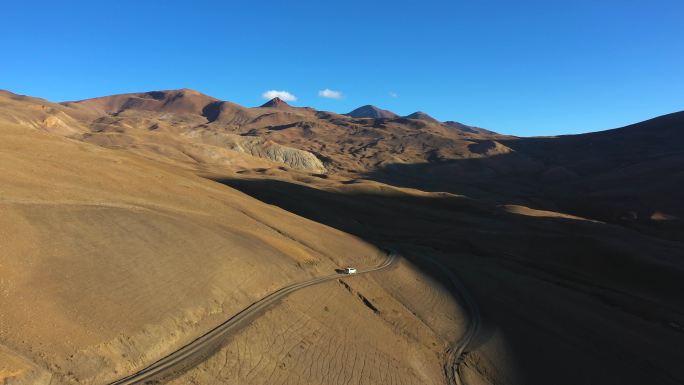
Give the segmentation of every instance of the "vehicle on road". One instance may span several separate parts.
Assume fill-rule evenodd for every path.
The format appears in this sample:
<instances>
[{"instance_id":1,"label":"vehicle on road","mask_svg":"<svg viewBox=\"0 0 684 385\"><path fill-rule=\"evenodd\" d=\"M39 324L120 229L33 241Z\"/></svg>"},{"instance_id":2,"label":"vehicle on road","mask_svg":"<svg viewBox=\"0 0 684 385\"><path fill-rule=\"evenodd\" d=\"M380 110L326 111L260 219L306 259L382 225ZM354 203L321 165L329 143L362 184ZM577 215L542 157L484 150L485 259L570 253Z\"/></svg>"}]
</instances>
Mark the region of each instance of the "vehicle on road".
<instances>
[{"instance_id":1,"label":"vehicle on road","mask_svg":"<svg viewBox=\"0 0 684 385\"><path fill-rule=\"evenodd\" d=\"M346 274L353 274L357 273L357 269L353 267L347 267L343 269L343 273Z\"/></svg>"}]
</instances>

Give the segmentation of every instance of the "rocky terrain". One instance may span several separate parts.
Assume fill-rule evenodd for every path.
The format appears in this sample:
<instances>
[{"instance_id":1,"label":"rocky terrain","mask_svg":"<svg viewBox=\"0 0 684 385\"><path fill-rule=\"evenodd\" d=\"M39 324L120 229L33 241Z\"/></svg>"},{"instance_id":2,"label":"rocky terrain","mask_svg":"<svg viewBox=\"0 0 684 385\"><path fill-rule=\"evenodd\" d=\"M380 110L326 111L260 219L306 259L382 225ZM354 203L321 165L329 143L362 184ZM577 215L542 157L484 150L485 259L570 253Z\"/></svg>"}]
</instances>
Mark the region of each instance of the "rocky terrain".
<instances>
[{"instance_id":1,"label":"rocky terrain","mask_svg":"<svg viewBox=\"0 0 684 385\"><path fill-rule=\"evenodd\" d=\"M368 105L344 115L289 105L278 98L251 109L186 89L118 95L60 103L0 91L0 237L4 250L0 257L0 376L7 383L106 384L158 360L268 293L292 281L328 274L340 266L372 266L382 259L387 247L398 251L404 258L389 270L327 283L296 292L231 337L211 354L162 380L176 384L310 383L409 384L445 383L456 362L449 362L450 346L461 338L474 316L459 292L467 290L477 303L483 324L458 371L466 384L675 384L684 382L684 297L684 225L680 190L684 184L684 114L676 113L618 129L573 136L519 138L452 121L440 122L423 112L402 116ZM431 261L437 261L459 275L466 289L451 287Z\"/></svg>"}]
</instances>

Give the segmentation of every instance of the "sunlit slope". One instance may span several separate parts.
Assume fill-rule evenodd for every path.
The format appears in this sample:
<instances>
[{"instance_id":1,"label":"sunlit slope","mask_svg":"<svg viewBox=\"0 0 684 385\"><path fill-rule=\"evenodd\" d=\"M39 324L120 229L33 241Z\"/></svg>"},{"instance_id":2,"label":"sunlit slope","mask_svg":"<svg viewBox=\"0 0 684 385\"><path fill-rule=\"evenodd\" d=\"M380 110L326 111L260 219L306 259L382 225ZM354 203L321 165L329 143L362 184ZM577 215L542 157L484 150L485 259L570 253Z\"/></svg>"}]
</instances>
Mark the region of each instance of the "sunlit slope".
<instances>
[{"instance_id":1,"label":"sunlit slope","mask_svg":"<svg viewBox=\"0 0 684 385\"><path fill-rule=\"evenodd\" d=\"M195 368L171 380L169 385L206 384L240 385L245 384L293 384L324 385L340 383L398 385L402 384L445 385L443 353L451 343L459 339L466 323L447 288L405 260L401 260L390 269L327 283L295 292L275 307L234 335L229 344Z\"/></svg>"},{"instance_id":2,"label":"sunlit slope","mask_svg":"<svg viewBox=\"0 0 684 385\"><path fill-rule=\"evenodd\" d=\"M0 285L0 378L27 383L46 381L52 376L53 383L100 383L120 377L163 356L263 295L291 281L328 273L338 264L372 265L380 259L379 251L356 238L261 203L230 188L127 154L59 137L27 127L0 122Z\"/></svg>"}]
</instances>

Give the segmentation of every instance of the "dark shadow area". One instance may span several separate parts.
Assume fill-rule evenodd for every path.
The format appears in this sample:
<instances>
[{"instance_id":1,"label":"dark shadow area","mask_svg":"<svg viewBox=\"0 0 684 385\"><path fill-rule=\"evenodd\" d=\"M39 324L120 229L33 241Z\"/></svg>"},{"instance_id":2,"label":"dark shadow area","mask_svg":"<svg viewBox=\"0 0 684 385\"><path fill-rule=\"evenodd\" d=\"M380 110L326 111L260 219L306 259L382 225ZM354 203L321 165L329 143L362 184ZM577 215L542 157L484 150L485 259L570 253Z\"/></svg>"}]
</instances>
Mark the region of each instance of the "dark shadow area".
<instances>
[{"instance_id":1,"label":"dark shadow area","mask_svg":"<svg viewBox=\"0 0 684 385\"><path fill-rule=\"evenodd\" d=\"M302 129L305 135L310 135L313 127L314 127L312 123L301 121L285 124L265 127L266 130L271 131L280 131L285 130L291 128L297 128Z\"/></svg>"},{"instance_id":2,"label":"dark shadow area","mask_svg":"<svg viewBox=\"0 0 684 385\"><path fill-rule=\"evenodd\" d=\"M216 101L208 104L202 109L202 114L207 120L209 124L217 120L221 113L221 109L224 102L220 101Z\"/></svg>"},{"instance_id":3,"label":"dark shadow area","mask_svg":"<svg viewBox=\"0 0 684 385\"><path fill-rule=\"evenodd\" d=\"M279 131L284 130L289 128L298 127L298 124L301 122L297 122L293 123L275 126L270 126L266 127L267 130L272 131Z\"/></svg>"},{"instance_id":4,"label":"dark shadow area","mask_svg":"<svg viewBox=\"0 0 684 385\"><path fill-rule=\"evenodd\" d=\"M492 383L538 384L641 384L645 383L674 384L684 382L684 328L684 267L682 243L659 239L622 226L566 218L529 216L511 213L487 201L449 196L419 196L348 184L342 190L324 190L298 184L274 180L223 179L218 181L285 210L355 235L380 246L394 248L435 279L443 281L442 273L426 265L422 257L429 254L458 274L481 308L485 326L477 341L473 365L516 363L515 381ZM496 341L503 342L506 349L494 348Z\"/></svg>"},{"instance_id":5,"label":"dark shadow area","mask_svg":"<svg viewBox=\"0 0 684 385\"><path fill-rule=\"evenodd\" d=\"M399 163L386 165L377 170L364 174L366 178L394 185L416 188L425 191L446 191L496 203L519 204L538 209L557 211L616 224L667 239L684 241L684 204L681 199L684 183L684 137L678 125L684 126L684 114L680 113L621 129L582 135L552 138L529 138L497 140L499 146L509 149L496 154L486 155L498 145L491 140L481 140L469 146L470 150L483 156L479 158L442 160L435 158L428 163L414 164Z\"/></svg>"}]
</instances>

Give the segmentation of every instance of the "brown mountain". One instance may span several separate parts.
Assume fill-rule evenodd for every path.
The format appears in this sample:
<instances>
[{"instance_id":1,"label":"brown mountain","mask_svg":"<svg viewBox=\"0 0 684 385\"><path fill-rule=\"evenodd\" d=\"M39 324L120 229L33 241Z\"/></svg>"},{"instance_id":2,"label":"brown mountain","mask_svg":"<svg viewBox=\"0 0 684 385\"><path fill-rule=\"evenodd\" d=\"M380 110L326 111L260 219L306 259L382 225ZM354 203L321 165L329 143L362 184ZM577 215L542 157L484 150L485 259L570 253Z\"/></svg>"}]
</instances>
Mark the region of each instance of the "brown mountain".
<instances>
[{"instance_id":1,"label":"brown mountain","mask_svg":"<svg viewBox=\"0 0 684 385\"><path fill-rule=\"evenodd\" d=\"M478 139L467 147L474 153L498 155L465 160L454 158L448 161L409 165L388 165L373 173L382 180L435 191L450 191L495 201L531 205L544 209L559 210L573 214L634 227L659 228L682 240L684 208L679 201L679 192L684 186L684 180L675 170L684 167L682 129L684 122L684 113L679 112L621 128L593 133L555 137L499 139L495 141Z\"/></svg>"},{"instance_id":2,"label":"brown mountain","mask_svg":"<svg viewBox=\"0 0 684 385\"><path fill-rule=\"evenodd\" d=\"M468 150L473 138L481 138L480 134L467 130L456 129L431 120L403 119L386 119L382 123L304 108L290 107L280 99L275 99L258 108L247 108L186 89L180 90L118 95L62 104L58 107L77 119L84 127L78 134L88 142L118 148L128 148L152 158L163 158L191 168L204 168L236 162L224 151L241 152L267 161L280 163L292 168L314 172L342 173L346 170L367 171L398 162L412 163L482 155ZM505 137L492 133L483 135L487 138ZM244 157L241 164L249 161Z\"/></svg>"},{"instance_id":3,"label":"brown mountain","mask_svg":"<svg viewBox=\"0 0 684 385\"><path fill-rule=\"evenodd\" d=\"M299 179L310 175L286 168L287 162L307 161L306 153L255 137L221 133L229 127L225 116L210 123L201 112L215 101L184 92L117 96L61 105L43 100L0 91L0 182L3 186L0 223L2 277L0 281L0 381L15 384L79 384L110 383L139 371L179 349L279 288L299 282L329 276L341 267L373 268L387 260L387 252L357 237L267 204L197 174L252 172L262 175L277 172ZM291 378L309 377L308 383L327 384L331 371L311 368L318 364L341 364L337 347L346 345L345 330L351 326L365 343L347 350L366 362L368 381L378 382L392 374L416 383L439 383L444 378L441 359L447 345L458 337L452 322L459 317L458 305L446 290L432 286L429 276L403 259L372 279L330 279L312 298L305 289L290 295L233 333L233 347L253 351L254 357L228 361L252 372L237 379L239 383L267 383L273 369L283 370L281 355L267 357L260 354L321 339L332 344L318 343L286 353L292 357L305 350L316 358L298 360L279 375ZM192 365L162 381L197 382L177 376L221 376L219 368L186 372ZM226 346L224 341L192 355L212 366L220 356L212 353ZM358 376L358 371L346 365L334 370L341 376ZM428 302L440 303L444 312L433 317ZM399 286L413 286L415 291L394 295ZM307 171L325 172L302 162ZM268 112L256 111L250 120ZM236 114L221 106L220 112Z\"/></svg>"},{"instance_id":4,"label":"brown mountain","mask_svg":"<svg viewBox=\"0 0 684 385\"><path fill-rule=\"evenodd\" d=\"M151 157L162 157L197 168L210 168L222 162L231 162L223 152L227 150L250 155L250 162L276 162L298 169L347 176L349 171L360 172L383 181L424 189L464 193L482 198L537 206L542 209L561 209L574 214L613 222L641 224L656 221L669 224L677 222L657 218L681 218L683 214L678 207L675 190L669 187L679 179L663 184L658 170L665 164L678 164L680 113L619 129L581 135L543 138L517 138L454 122L440 123L423 112L379 122L301 108L292 108L277 97L258 108L246 108L186 89L117 95L66 103L52 107L63 115L42 119L56 127L58 119L72 122L70 136L77 127L84 141L109 146L130 147ZM638 178L652 182L631 186L627 182ZM536 193L529 193L524 186L534 186ZM189 163L186 154L193 154Z\"/></svg>"},{"instance_id":5,"label":"brown mountain","mask_svg":"<svg viewBox=\"0 0 684 385\"><path fill-rule=\"evenodd\" d=\"M446 121L442 124L451 128L464 132L478 134L495 134L495 132L478 127L471 126L467 125L454 121Z\"/></svg>"},{"instance_id":6,"label":"brown mountain","mask_svg":"<svg viewBox=\"0 0 684 385\"><path fill-rule=\"evenodd\" d=\"M439 123L438 121L426 113L421 111L418 111L406 116L404 116L404 118L409 119L421 120L426 121L432 123Z\"/></svg>"},{"instance_id":7,"label":"brown mountain","mask_svg":"<svg viewBox=\"0 0 684 385\"><path fill-rule=\"evenodd\" d=\"M516 138L453 122L440 123L425 113L419 112L400 118L373 121L302 108L291 108L277 97L259 108L246 108L186 89L117 95L54 105L48 111L43 108L33 124L96 144L119 148L127 148L154 158L160 157L193 168L211 168L219 164L233 162L225 150L250 155L242 163L276 162L300 170L346 176L351 172L361 173L383 181L424 189L450 191L498 201L537 205L541 209L561 209L573 214L619 223L645 224L650 223L671 224L679 221L659 218L680 218L684 215L677 201L678 178L668 178L668 183L663 183L664 174L680 163L682 112L619 129L581 135L539 138ZM649 183L629 184L638 179ZM382 110L367 106L382 116ZM534 186L534 194L527 191L528 186Z\"/></svg>"},{"instance_id":8,"label":"brown mountain","mask_svg":"<svg viewBox=\"0 0 684 385\"><path fill-rule=\"evenodd\" d=\"M402 257L387 270L337 279L295 292L229 333L229 337L159 380L168 383L296 383L327 384L338 379L361 384L384 383L444 384L455 375L467 384L676 384L684 381L684 264L682 187L684 113L676 113L618 129L572 136L517 138L454 122L439 122L425 114L357 117L288 106L282 100L251 109L185 89L117 95L61 104L0 91L0 237L2 241L0 297L0 380L11 383L52 384L108 383L140 370L173 352L283 285L328 275L341 266L372 267L383 261L383 248L395 249ZM472 335L463 355L457 355L458 343Z\"/></svg>"},{"instance_id":9,"label":"brown mountain","mask_svg":"<svg viewBox=\"0 0 684 385\"><path fill-rule=\"evenodd\" d=\"M261 105L262 108L286 108L290 107L289 104L284 101L278 97L276 97Z\"/></svg>"},{"instance_id":10,"label":"brown mountain","mask_svg":"<svg viewBox=\"0 0 684 385\"><path fill-rule=\"evenodd\" d=\"M181 114L194 114L201 115L204 108L211 103L219 100L190 89L181 89L179 90L153 91L149 92L124 94L97 98L80 101L62 103L67 106L84 107L99 112L110 113L120 113L129 110L136 110L162 112Z\"/></svg>"},{"instance_id":11,"label":"brown mountain","mask_svg":"<svg viewBox=\"0 0 684 385\"><path fill-rule=\"evenodd\" d=\"M392 119L398 117L398 115L392 112L387 110L381 109L372 105L365 105L354 110L344 115L346 115L355 118L363 118L386 119Z\"/></svg>"}]
</instances>

